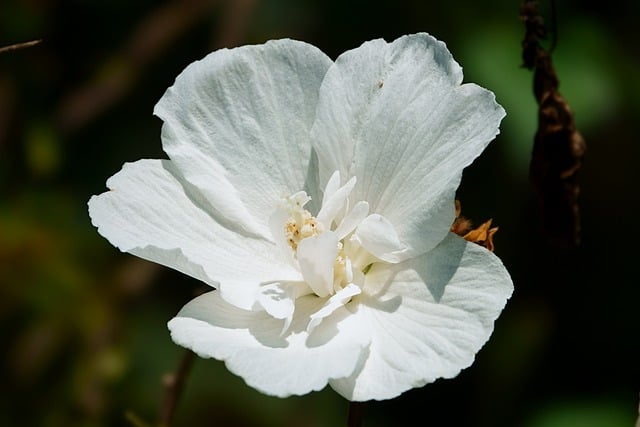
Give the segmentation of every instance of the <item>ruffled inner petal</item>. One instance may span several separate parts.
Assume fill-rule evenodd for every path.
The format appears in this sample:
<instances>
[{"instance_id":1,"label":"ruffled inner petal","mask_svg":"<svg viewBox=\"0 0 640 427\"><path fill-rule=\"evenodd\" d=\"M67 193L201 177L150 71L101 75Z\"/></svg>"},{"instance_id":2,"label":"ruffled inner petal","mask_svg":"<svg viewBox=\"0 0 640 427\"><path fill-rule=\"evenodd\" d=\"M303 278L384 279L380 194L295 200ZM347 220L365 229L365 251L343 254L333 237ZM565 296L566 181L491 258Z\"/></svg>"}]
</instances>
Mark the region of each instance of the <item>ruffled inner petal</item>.
<instances>
[{"instance_id":1,"label":"ruffled inner petal","mask_svg":"<svg viewBox=\"0 0 640 427\"><path fill-rule=\"evenodd\" d=\"M289 329L294 312L295 306L295 299L313 292L305 282L275 282L261 285L258 290L257 304L276 319L285 319L282 332L283 334Z\"/></svg>"},{"instance_id":2,"label":"ruffled inner petal","mask_svg":"<svg viewBox=\"0 0 640 427\"><path fill-rule=\"evenodd\" d=\"M333 192L330 196L324 198L322 207L316 216L318 220L327 227L331 227L333 222L341 211L345 210L347 199L356 183L356 177L351 177L347 183ZM332 176L337 176L339 180L339 175L337 172Z\"/></svg>"},{"instance_id":3,"label":"ruffled inner petal","mask_svg":"<svg viewBox=\"0 0 640 427\"><path fill-rule=\"evenodd\" d=\"M310 321L307 327L307 331L311 333L315 327L319 325L322 320L350 301L352 297L361 293L361 288L354 283L350 283L346 286L337 292L328 299L324 306L310 316Z\"/></svg>"},{"instance_id":4,"label":"ruffled inner petal","mask_svg":"<svg viewBox=\"0 0 640 427\"><path fill-rule=\"evenodd\" d=\"M366 250L381 260L389 262L399 262L399 258L406 249L406 245L401 242L392 224L385 218L378 214L373 214L366 217L358 226L355 233L356 238L362 246Z\"/></svg>"},{"instance_id":5,"label":"ruffled inner petal","mask_svg":"<svg viewBox=\"0 0 640 427\"><path fill-rule=\"evenodd\" d=\"M331 196L340 188L340 181L341 177L339 171L334 171L334 172L329 179L325 187L323 195L322 204L326 204Z\"/></svg>"},{"instance_id":6,"label":"ruffled inner petal","mask_svg":"<svg viewBox=\"0 0 640 427\"><path fill-rule=\"evenodd\" d=\"M334 232L327 231L315 237L310 237L301 241L297 249L297 258L300 266L300 270L305 281L319 297L325 297L333 293L334 264L338 249L338 239Z\"/></svg>"},{"instance_id":7,"label":"ruffled inner petal","mask_svg":"<svg viewBox=\"0 0 640 427\"><path fill-rule=\"evenodd\" d=\"M345 216L341 222L338 226L334 231L338 237L341 240L352 232L367 216L369 212L369 204L365 201L358 201L354 206Z\"/></svg>"}]
</instances>

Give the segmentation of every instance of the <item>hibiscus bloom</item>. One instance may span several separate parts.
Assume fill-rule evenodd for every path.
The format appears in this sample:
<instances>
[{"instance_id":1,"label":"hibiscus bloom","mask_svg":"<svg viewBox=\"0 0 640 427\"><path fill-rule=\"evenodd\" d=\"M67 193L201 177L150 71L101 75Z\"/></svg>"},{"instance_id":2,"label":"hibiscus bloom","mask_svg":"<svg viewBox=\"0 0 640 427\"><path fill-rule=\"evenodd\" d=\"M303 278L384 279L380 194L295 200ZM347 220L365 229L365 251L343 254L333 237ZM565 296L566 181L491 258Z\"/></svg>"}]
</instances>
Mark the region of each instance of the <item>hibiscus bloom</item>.
<instances>
[{"instance_id":1,"label":"hibiscus bloom","mask_svg":"<svg viewBox=\"0 0 640 427\"><path fill-rule=\"evenodd\" d=\"M375 39L332 60L312 45L292 40L277 40L261 45L219 50L186 67L153 110L163 120L162 143L169 160L142 160L127 164L106 183L110 190L89 200L90 217L100 233L121 250L170 267L198 279L215 289L188 302L168 325L174 341L203 357L223 360L229 370L260 391L281 397L323 389L327 384L350 401L387 399L440 378L451 378L470 365L492 332L494 323L513 290L507 270L493 253L448 231L455 217L455 194L463 171L497 134L504 112L491 92L473 84L462 84L462 71L444 44L426 33L401 37L391 43Z\"/></svg>"}]
</instances>

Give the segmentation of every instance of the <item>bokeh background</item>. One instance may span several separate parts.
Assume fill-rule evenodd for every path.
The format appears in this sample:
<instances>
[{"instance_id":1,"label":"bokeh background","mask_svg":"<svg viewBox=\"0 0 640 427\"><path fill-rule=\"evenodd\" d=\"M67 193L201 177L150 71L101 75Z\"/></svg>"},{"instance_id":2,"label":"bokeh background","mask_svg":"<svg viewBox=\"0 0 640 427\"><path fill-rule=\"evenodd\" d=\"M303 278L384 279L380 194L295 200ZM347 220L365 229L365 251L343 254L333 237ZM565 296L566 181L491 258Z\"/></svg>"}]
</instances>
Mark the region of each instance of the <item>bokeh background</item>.
<instances>
[{"instance_id":1,"label":"bokeh background","mask_svg":"<svg viewBox=\"0 0 640 427\"><path fill-rule=\"evenodd\" d=\"M563 252L548 244L540 233L535 194L526 176L537 119L530 72L520 67L523 26L518 17L519 1L246 0L1 0L0 5L0 46L41 38L40 46L0 54L0 407L0 426L96 426L157 425L163 394L163 377L177 368L184 352L171 342L165 324L203 286L192 279L118 251L98 235L88 219L86 203L90 196L105 191L105 182L125 161L163 157L160 144L160 120L151 115L153 106L184 66L215 49L291 36L315 44L332 57L379 36L390 41L403 34L426 31L445 41L465 72L465 79L492 89L508 112L498 139L465 173L460 191L464 214L478 223L492 217L500 229L495 239L496 251L512 274L516 289L488 344L479 352L475 364L453 380L441 380L391 401L370 403L365 410L364 426L426 425L431 426L614 427L633 426L637 417L640 386L640 284L638 278L638 215L640 84L640 52L637 33L640 3L622 0L557 2L558 42L553 57L561 83L560 90L572 107L588 148L581 174L582 245L577 249ZM260 395L213 360L195 360L173 421L179 426L337 426L345 423L348 404L330 389L301 397L278 399ZM542 1L540 10L549 18L549 3Z\"/></svg>"}]
</instances>

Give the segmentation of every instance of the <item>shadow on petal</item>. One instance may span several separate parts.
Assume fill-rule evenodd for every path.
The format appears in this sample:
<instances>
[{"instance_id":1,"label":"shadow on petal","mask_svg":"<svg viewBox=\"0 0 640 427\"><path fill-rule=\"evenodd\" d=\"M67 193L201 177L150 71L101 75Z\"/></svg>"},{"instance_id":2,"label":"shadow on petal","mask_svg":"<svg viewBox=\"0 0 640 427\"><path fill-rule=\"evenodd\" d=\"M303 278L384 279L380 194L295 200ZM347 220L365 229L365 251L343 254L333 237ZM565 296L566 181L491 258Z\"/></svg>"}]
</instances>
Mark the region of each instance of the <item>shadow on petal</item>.
<instances>
[{"instance_id":1,"label":"shadow on petal","mask_svg":"<svg viewBox=\"0 0 640 427\"><path fill-rule=\"evenodd\" d=\"M396 295L390 298L386 299L382 299L382 296L385 295L385 292L388 287L393 281L394 276L391 276L387 285L386 283L383 291L380 292L375 295L366 295L358 296L361 303L366 305L377 310L382 311L389 313L395 312L399 308L402 303L402 298L400 295Z\"/></svg>"},{"instance_id":2,"label":"shadow on petal","mask_svg":"<svg viewBox=\"0 0 640 427\"><path fill-rule=\"evenodd\" d=\"M259 342L264 345L273 348L285 348L289 346L289 344L285 336L280 335L283 328L284 320L269 318L268 321L254 321L248 325L248 330L253 337ZM278 326L272 326L276 322Z\"/></svg>"},{"instance_id":3,"label":"shadow on petal","mask_svg":"<svg viewBox=\"0 0 640 427\"><path fill-rule=\"evenodd\" d=\"M318 326L314 328L305 341L306 346L310 348L323 346L340 333L336 324L351 314L346 309L339 309L330 316L322 320Z\"/></svg>"},{"instance_id":4,"label":"shadow on petal","mask_svg":"<svg viewBox=\"0 0 640 427\"><path fill-rule=\"evenodd\" d=\"M465 240L451 233L432 250L421 256L411 261L411 267L420 277L425 284L436 302L439 302L444 294L446 286L459 268L466 246Z\"/></svg>"},{"instance_id":5,"label":"shadow on petal","mask_svg":"<svg viewBox=\"0 0 640 427\"><path fill-rule=\"evenodd\" d=\"M252 311L239 308L225 301L220 295L219 291L215 290L201 295L190 302L178 313L177 317L189 318L205 322L218 330L247 330L260 344L274 348L283 348L289 345L286 339L281 334L284 320L274 318L264 311Z\"/></svg>"},{"instance_id":6,"label":"shadow on petal","mask_svg":"<svg viewBox=\"0 0 640 427\"><path fill-rule=\"evenodd\" d=\"M269 242L271 241L264 235L255 230L251 230L243 226L243 222L226 217L211 204L197 187L186 180L176 166L169 160L162 160L162 167L174 177L181 185L187 198L197 207L208 215L212 219L223 227L244 237Z\"/></svg>"},{"instance_id":7,"label":"shadow on petal","mask_svg":"<svg viewBox=\"0 0 640 427\"><path fill-rule=\"evenodd\" d=\"M352 374L345 378L331 379L329 382L330 386L338 393L347 399L351 401L357 384L357 380L364 368L367 360L368 360L371 352L370 346L366 346L362 351Z\"/></svg>"},{"instance_id":8,"label":"shadow on petal","mask_svg":"<svg viewBox=\"0 0 640 427\"><path fill-rule=\"evenodd\" d=\"M310 212L317 213L321 206L322 195L320 189L318 157L316 150L313 147L311 150L309 163L303 188L311 198L306 207Z\"/></svg>"},{"instance_id":9,"label":"shadow on petal","mask_svg":"<svg viewBox=\"0 0 640 427\"><path fill-rule=\"evenodd\" d=\"M458 270L464 254L467 242L452 232L445 239L432 250L418 257L396 264L391 265L382 263L375 264L367 274L367 282L364 287L371 291L358 297L363 303L373 308L387 312L396 311L402 302L401 294L383 301L384 295L394 294L394 282L418 281L413 273L417 274L421 282L425 284L434 301L438 304L444 295L446 287Z\"/></svg>"},{"instance_id":10,"label":"shadow on petal","mask_svg":"<svg viewBox=\"0 0 640 427\"><path fill-rule=\"evenodd\" d=\"M387 299L382 299L387 293L395 278L399 271L398 266L406 266L406 263L392 265L391 269L388 265L377 266L375 265L369 273L370 277L374 277L373 282L370 281L365 284L365 289L376 287L380 287L373 293L363 293L354 297L353 301L358 302L378 310L390 313L396 311L400 306L402 302L402 298L399 294ZM384 277L381 282L375 283L379 280ZM353 304L352 307L357 307L357 304Z\"/></svg>"}]
</instances>

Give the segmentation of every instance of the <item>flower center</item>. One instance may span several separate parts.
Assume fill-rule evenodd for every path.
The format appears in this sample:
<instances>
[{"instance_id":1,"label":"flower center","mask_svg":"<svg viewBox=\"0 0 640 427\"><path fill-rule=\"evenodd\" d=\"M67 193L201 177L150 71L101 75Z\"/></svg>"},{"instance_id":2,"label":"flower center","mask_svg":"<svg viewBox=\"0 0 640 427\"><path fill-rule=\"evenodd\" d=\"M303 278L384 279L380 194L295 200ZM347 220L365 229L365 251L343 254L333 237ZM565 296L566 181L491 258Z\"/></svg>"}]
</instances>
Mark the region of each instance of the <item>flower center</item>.
<instances>
[{"instance_id":1,"label":"flower center","mask_svg":"<svg viewBox=\"0 0 640 427\"><path fill-rule=\"evenodd\" d=\"M343 287L352 282L353 282L353 273L351 260L346 254L342 242L338 242L338 252L334 264L334 290L336 286Z\"/></svg>"},{"instance_id":2,"label":"flower center","mask_svg":"<svg viewBox=\"0 0 640 427\"><path fill-rule=\"evenodd\" d=\"M312 199L302 190L284 199L284 202L272 217L274 238L278 242L290 260L299 270L305 282L316 295L323 297L334 295L348 288L361 288L364 284L364 277L375 262L396 263L406 248L400 241L391 223L379 214L369 214L369 204L365 201L352 202L349 197L356 183L356 178L352 177L341 187L339 173L335 172L327 183L322 200L322 206L315 216L303 207Z\"/></svg>"},{"instance_id":3,"label":"flower center","mask_svg":"<svg viewBox=\"0 0 640 427\"><path fill-rule=\"evenodd\" d=\"M304 239L310 237L316 237L324 231L324 227L318 221L310 212L302 207L312 199L303 191L293 195L287 199L287 206L290 216L285 225L285 234L288 243L294 252L294 256L300 242Z\"/></svg>"},{"instance_id":4,"label":"flower center","mask_svg":"<svg viewBox=\"0 0 640 427\"><path fill-rule=\"evenodd\" d=\"M340 186L340 176L337 172L332 175L325 189L321 208L315 217L303 207L312 199L303 190L285 198L283 217L283 226L284 236L293 261L299 268L305 281L317 295L322 297L335 294L351 284L361 287L364 283L363 271L374 259L358 241L355 231L368 214L368 203L362 201L350 205L349 196L356 182L355 176L344 185Z\"/></svg>"},{"instance_id":5,"label":"flower center","mask_svg":"<svg viewBox=\"0 0 640 427\"><path fill-rule=\"evenodd\" d=\"M303 240L311 238L317 238L326 231L334 231L326 229L328 228L308 211L303 207L311 198L303 190L286 199L286 206L289 216L284 225L284 233L288 244L292 251L294 259L298 260L298 247ZM352 263L345 251L345 246L342 241L335 239L335 248L324 246L316 248L321 252L322 248L333 255L335 253L332 267L333 271L332 292L336 292L344 287L353 281ZM316 253L318 257L326 257L328 254Z\"/></svg>"}]
</instances>

